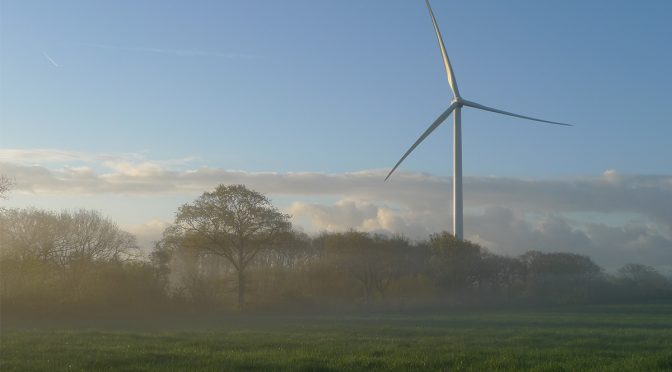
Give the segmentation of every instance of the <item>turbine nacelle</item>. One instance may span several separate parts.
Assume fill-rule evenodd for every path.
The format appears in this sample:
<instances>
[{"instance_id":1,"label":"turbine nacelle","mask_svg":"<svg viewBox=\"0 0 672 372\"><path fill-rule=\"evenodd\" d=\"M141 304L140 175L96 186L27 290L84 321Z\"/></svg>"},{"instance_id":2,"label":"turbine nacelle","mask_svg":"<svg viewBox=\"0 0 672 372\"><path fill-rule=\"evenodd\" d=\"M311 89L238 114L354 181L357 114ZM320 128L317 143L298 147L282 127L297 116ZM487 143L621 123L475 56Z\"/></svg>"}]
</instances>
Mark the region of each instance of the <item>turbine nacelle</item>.
<instances>
[{"instance_id":1,"label":"turbine nacelle","mask_svg":"<svg viewBox=\"0 0 672 372\"><path fill-rule=\"evenodd\" d=\"M385 178L386 181L398 167L415 148L437 128L456 110L466 106L482 110L501 114L538 122L549 124L567 126L573 126L569 124L545 120L517 114L493 108L460 98L454 98L449 106L426 130L407 151L395 165Z\"/></svg>"}]
</instances>

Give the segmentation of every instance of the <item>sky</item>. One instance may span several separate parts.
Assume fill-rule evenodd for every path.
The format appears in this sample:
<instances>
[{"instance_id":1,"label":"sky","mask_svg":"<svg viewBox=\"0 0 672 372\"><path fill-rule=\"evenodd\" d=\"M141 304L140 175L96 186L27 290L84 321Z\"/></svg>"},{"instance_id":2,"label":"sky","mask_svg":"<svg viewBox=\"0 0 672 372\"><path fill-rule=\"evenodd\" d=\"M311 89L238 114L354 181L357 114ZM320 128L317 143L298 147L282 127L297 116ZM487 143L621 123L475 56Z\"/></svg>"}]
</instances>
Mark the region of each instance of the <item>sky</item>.
<instances>
[{"instance_id":1,"label":"sky","mask_svg":"<svg viewBox=\"0 0 672 372\"><path fill-rule=\"evenodd\" d=\"M382 182L387 171L452 100L428 14L422 0L374 1L118 1L112 2L3 0L0 4L0 172L14 179L14 189L2 206L56 209L89 208L99 210L133 233L147 247L173 219L176 208L221 183L243 183L266 194L306 232L355 228L370 231L403 233L416 240L449 227L452 134L450 120L418 147L389 181ZM463 166L465 178L465 236L499 253L514 255L529 249L587 254L607 268L634 261L672 270L672 110L669 87L672 82L671 2L659 0L640 4L629 1L433 1L434 8L463 98L509 111L576 125L570 128L550 126L470 109L463 109Z\"/></svg>"}]
</instances>

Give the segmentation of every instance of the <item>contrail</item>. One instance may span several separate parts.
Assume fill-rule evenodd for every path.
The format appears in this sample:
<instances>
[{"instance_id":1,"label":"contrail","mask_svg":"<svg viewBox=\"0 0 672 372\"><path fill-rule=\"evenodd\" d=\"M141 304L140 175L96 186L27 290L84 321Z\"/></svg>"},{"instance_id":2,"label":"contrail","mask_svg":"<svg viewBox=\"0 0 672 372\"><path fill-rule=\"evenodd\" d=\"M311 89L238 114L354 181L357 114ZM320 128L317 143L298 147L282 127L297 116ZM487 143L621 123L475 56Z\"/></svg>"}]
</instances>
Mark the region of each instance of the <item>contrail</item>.
<instances>
[{"instance_id":1,"label":"contrail","mask_svg":"<svg viewBox=\"0 0 672 372\"><path fill-rule=\"evenodd\" d=\"M59 67L59 65L45 52L43 52L43 56L55 67Z\"/></svg>"},{"instance_id":2,"label":"contrail","mask_svg":"<svg viewBox=\"0 0 672 372\"><path fill-rule=\"evenodd\" d=\"M199 50L172 49L149 47L138 47L118 46L99 44L82 43L81 45L94 48L127 51L151 53L188 57L216 57L232 59L259 59L259 56L244 53L222 52Z\"/></svg>"}]
</instances>

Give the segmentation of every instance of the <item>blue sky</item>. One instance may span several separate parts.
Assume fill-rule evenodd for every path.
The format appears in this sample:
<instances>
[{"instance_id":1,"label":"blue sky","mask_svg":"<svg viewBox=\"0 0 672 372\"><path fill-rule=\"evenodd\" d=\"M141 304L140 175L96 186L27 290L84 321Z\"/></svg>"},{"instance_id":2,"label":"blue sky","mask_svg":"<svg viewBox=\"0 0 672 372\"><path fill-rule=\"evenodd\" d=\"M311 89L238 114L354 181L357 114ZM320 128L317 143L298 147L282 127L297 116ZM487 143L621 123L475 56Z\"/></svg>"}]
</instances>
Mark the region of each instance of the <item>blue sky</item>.
<instances>
[{"instance_id":1,"label":"blue sky","mask_svg":"<svg viewBox=\"0 0 672 372\"><path fill-rule=\"evenodd\" d=\"M314 171L337 172L389 167L446 106L450 97L428 16L421 1L341 1L91 2L4 1L2 11L2 146L10 148L61 148L92 152L144 152L160 160L196 156L202 164L260 171ZM653 0L645 6L623 1L504 2L435 2L436 13L464 96L490 106L577 124L574 129L547 127L471 110L464 113L464 174L545 177L595 174L611 168L628 173L669 173L672 130L669 85L672 80L671 3ZM413 154L404 168L449 175L450 127L446 125ZM59 65L55 68L42 54L46 53Z\"/></svg>"},{"instance_id":2,"label":"blue sky","mask_svg":"<svg viewBox=\"0 0 672 372\"><path fill-rule=\"evenodd\" d=\"M171 182L200 167L232 171L346 175L361 171L389 169L452 99L427 11L422 1L116 1L112 2L3 0L0 4L0 141L5 163L39 166L56 173L60 185L68 173L90 171L108 181L121 173L132 177L162 174L161 182ZM531 180L611 179L613 175L672 175L671 117L672 47L671 2L660 0L642 4L629 1L433 1L433 5L463 96L482 104L532 116L576 124L571 128L548 126L468 109L463 112L464 175L475 178L491 176ZM65 194L42 186L27 187L19 180L9 205L56 207L71 205L100 209L123 222L144 219L169 220L178 205L197 196L196 188L160 196L113 190L92 192L81 185ZM401 170L443 177L451 175L451 125L443 125L403 163ZM370 202L397 208L400 202L344 193L288 193L263 184L287 209L297 200L345 209L345 200L358 199L357 209ZM144 199L143 213L127 211ZM663 220L662 227L672 231L672 222ZM55 156L55 151L68 152L69 156ZM619 210L619 218L632 212Z\"/></svg>"}]
</instances>

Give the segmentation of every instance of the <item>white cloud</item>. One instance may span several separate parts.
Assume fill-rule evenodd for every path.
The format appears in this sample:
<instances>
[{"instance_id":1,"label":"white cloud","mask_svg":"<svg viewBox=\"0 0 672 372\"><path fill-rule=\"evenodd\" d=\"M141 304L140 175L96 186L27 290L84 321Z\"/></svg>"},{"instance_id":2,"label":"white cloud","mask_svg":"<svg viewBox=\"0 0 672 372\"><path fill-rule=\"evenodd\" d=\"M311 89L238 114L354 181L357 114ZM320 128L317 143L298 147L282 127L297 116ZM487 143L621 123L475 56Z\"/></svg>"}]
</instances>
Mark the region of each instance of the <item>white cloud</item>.
<instances>
[{"instance_id":1,"label":"white cloud","mask_svg":"<svg viewBox=\"0 0 672 372\"><path fill-rule=\"evenodd\" d=\"M161 239L163 232L170 224L169 222L158 219L153 219L141 224L121 225L120 227L136 236L137 242L143 253L146 255L153 249L154 242L155 242Z\"/></svg>"},{"instance_id":2,"label":"white cloud","mask_svg":"<svg viewBox=\"0 0 672 372\"><path fill-rule=\"evenodd\" d=\"M326 205L296 202L291 205L288 211L297 221L308 221L308 225L304 227L309 231L341 231L349 229L354 229L371 232L390 233L398 233L415 238L425 238L431 233L445 229L445 225L440 225L441 221L448 223L447 219L424 219L411 208L392 208L388 206L375 204L368 202L344 199L332 205ZM433 215L435 211L428 211L429 215Z\"/></svg>"},{"instance_id":3,"label":"white cloud","mask_svg":"<svg viewBox=\"0 0 672 372\"><path fill-rule=\"evenodd\" d=\"M175 170L171 163L141 160L105 158L94 162L104 169L96 172L94 167L64 166L59 168L10 162L0 163L0 172L16 179L15 190L45 194L120 194L199 193L221 184L245 184L264 193L276 195L327 195L360 202L382 202L390 208L411 208L416 213L433 209L450 210L450 179L421 173L400 172L394 180L383 183L385 170L372 170L338 174L316 173L273 173L234 171L219 168L201 167L184 170ZM501 205L527 211L554 212L630 213L645 216L672 229L672 176L620 175L613 171L600 177L553 180L531 180L489 177L466 177L464 190L465 204L469 209Z\"/></svg>"},{"instance_id":4,"label":"white cloud","mask_svg":"<svg viewBox=\"0 0 672 372\"><path fill-rule=\"evenodd\" d=\"M88 154L70 151L53 149L0 149L0 160L5 161L19 163L46 163L57 162L80 161L93 161L98 157Z\"/></svg>"}]
</instances>

